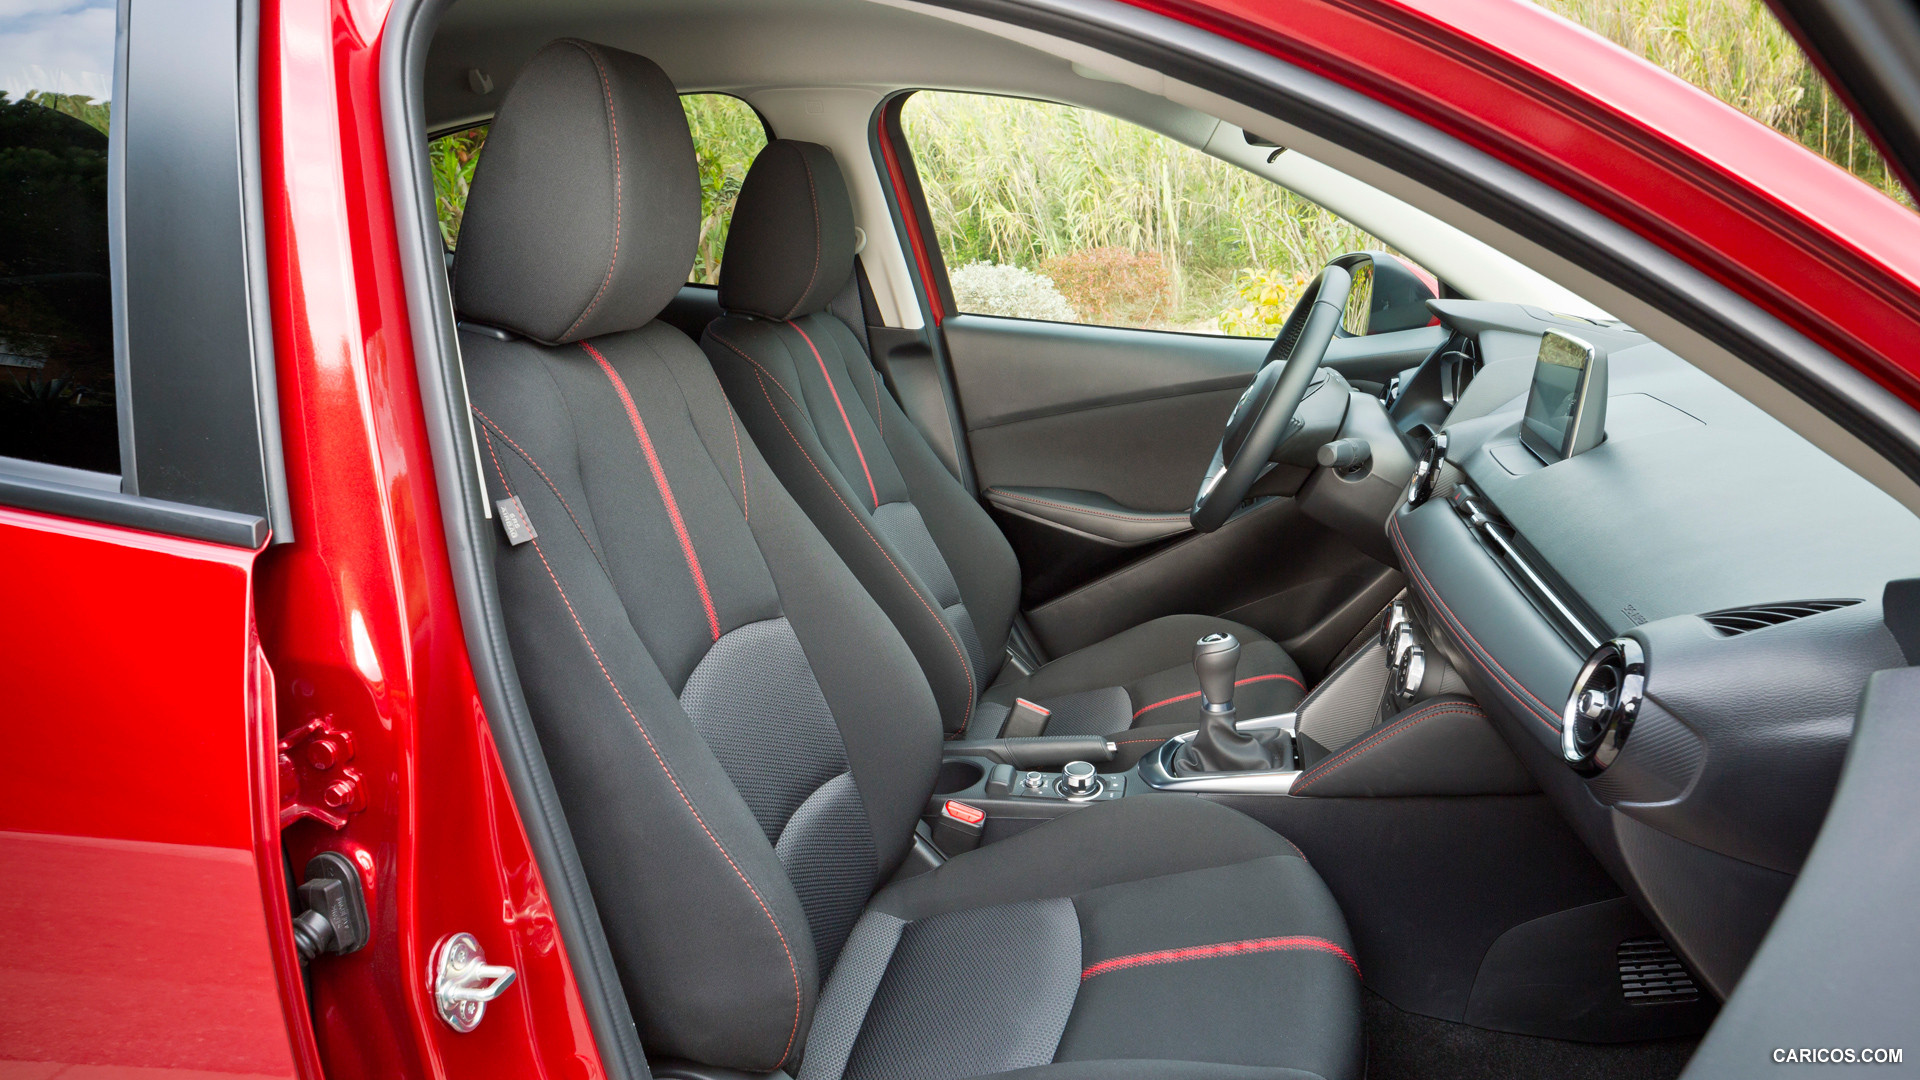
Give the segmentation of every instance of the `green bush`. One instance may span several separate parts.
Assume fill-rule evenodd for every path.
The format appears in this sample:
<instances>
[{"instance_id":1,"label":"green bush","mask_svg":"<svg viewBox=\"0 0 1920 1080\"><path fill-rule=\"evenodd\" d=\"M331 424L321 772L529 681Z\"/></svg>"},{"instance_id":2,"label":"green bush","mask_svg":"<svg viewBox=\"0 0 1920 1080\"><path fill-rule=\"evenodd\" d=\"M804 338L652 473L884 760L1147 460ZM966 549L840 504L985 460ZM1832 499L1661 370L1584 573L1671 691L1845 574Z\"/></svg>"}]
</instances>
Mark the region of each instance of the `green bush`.
<instances>
[{"instance_id":1,"label":"green bush","mask_svg":"<svg viewBox=\"0 0 1920 1080\"><path fill-rule=\"evenodd\" d=\"M1290 277L1313 273L1336 253L1384 245L1350 223L1254 174L1136 125L1087 110L1035 101L962 93L921 91L908 100L902 119L948 266L980 262L1039 269L1053 278L1085 319L1159 328L1218 332L1222 313L1237 304L1236 278L1244 272ZM1096 298L1091 291L1102 278L1123 292L1110 300ZM1164 300L1148 300L1158 279L1164 279Z\"/></svg>"},{"instance_id":2,"label":"green bush","mask_svg":"<svg viewBox=\"0 0 1920 1080\"><path fill-rule=\"evenodd\" d=\"M1081 249L1045 260L1040 269L1085 321L1098 324L1138 326L1163 322L1170 313L1173 300L1173 278L1160 252L1136 252L1123 247L1107 246Z\"/></svg>"},{"instance_id":3,"label":"green bush","mask_svg":"<svg viewBox=\"0 0 1920 1080\"><path fill-rule=\"evenodd\" d=\"M749 166L766 141L764 128L757 114L743 100L724 94L691 94L680 97L693 139L701 188L701 228L690 280L710 284L716 283L732 208ZM430 164L435 184L436 210L443 239L450 250L455 249L469 189L486 139L486 125L438 137L430 142Z\"/></svg>"}]
</instances>

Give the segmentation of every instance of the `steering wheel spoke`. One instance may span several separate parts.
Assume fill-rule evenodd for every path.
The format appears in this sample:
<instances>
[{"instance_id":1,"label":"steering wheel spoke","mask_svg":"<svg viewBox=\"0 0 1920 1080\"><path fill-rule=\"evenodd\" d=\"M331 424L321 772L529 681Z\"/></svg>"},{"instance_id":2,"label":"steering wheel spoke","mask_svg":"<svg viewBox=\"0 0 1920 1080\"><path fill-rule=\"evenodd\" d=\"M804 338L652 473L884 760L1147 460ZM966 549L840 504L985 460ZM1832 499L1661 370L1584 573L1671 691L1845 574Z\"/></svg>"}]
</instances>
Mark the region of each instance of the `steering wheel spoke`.
<instances>
[{"instance_id":1,"label":"steering wheel spoke","mask_svg":"<svg viewBox=\"0 0 1920 1080\"><path fill-rule=\"evenodd\" d=\"M1342 318L1352 282L1347 269L1331 263L1314 279L1288 316L1267 355L1266 361L1231 413L1218 448L1201 484L1190 516L1191 524L1199 532L1215 532L1246 498L1289 429L1295 413L1311 385Z\"/></svg>"}]
</instances>

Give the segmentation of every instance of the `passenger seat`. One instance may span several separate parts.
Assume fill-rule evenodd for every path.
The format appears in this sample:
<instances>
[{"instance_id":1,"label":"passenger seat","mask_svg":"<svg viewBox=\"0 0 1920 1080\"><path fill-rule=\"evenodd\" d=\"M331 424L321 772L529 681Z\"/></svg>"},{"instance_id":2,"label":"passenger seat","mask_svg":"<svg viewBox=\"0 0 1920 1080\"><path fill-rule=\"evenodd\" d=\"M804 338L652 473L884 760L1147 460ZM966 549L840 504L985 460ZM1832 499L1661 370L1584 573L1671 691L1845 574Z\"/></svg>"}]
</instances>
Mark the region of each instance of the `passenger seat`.
<instances>
[{"instance_id":1,"label":"passenger seat","mask_svg":"<svg viewBox=\"0 0 1920 1080\"><path fill-rule=\"evenodd\" d=\"M765 147L751 168L735 204L718 284L723 316L709 325L701 341L746 428L787 487L895 623L926 672L950 735L975 739L999 736L1017 697L1049 709L1044 734L1115 736L1127 761L1170 735L1197 727L1201 703L1191 661L1196 640L1213 632L1231 633L1242 643L1236 704L1242 717L1288 712L1305 692L1299 668L1281 647L1250 627L1220 618L1186 615L1156 619L1052 661L1028 676L1002 670L1019 595L1020 571L1012 549L988 514L955 479L890 396L868 354L844 322L826 309L854 271L855 228L845 181L829 149L812 143L779 139Z\"/></svg>"},{"instance_id":2,"label":"passenger seat","mask_svg":"<svg viewBox=\"0 0 1920 1080\"><path fill-rule=\"evenodd\" d=\"M462 347L491 498L500 508L494 571L515 665L648 1056L753 1072L796 1071L800 1079L1028 1077L1357 1077L1362 1069L1358 972L1345 923L1326 886L1287 840L1237 812L1184 795L1140 795L1092 805L883 889L904 860L942 759L941 720L924 675L897 630L774 477L693 342L656 319L691 267L701 207L692 144L672 83L650 60L600 45L563 39L534 54L502 102L472 188L453 278Z\"/></svg>"}]
</instances>

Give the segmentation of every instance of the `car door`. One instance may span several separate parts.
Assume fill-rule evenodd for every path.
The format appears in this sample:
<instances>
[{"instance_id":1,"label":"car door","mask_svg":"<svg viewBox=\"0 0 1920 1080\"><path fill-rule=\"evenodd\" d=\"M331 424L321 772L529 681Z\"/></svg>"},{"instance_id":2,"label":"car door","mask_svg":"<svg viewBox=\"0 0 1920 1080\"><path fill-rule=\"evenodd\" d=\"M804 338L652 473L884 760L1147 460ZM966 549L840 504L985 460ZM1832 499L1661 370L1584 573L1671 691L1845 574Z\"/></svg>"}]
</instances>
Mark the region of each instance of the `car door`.
<instances>
[{"instance_id":1,"label":"car door","mask_svg":"<svg viewBox=\"0 0 1920 1080\"><path fill-rule=\"evenodd\" d=\"M253 628L254 562L283 522L270 348L243 183L241 7L141 0L139 25L112 4L29 5L0 22L0 360L0 627L7 644L0 670L0 970L0 1072L21 1076L104 1069L293 1076L292 1012L270 928L289 919L274 817L274 688Z\"/></svg>"},{"instance_id":2,"label":"car door","mask_svg":"<svg viewBox=\"0 0 1920 1080\"><path fill-rule=\"evenodd\" d=\"M1311 676L1340 650L1397 586L1395 574L1301 513L1291 498L1306 472L1281 465L1262 482L1258 499L1215 535L1194 535L1185 518L1229 412L1266 357L1280 322L1319 266L1342 252L1382 247L1377 239L1280 186L1160 133L1084 108L981 94L920 91L890 103L881 128L907 150L912 205L924 221L925 263L978 491L1021 555L1028 623L1045 650L1066 652L1156 616L1194 610L1244 621L1285 644ZM1437 326L1393 334L1341 337L1327 361L1360 388L1377 392L1446 341Z\"/></svg>"}]
</instances>

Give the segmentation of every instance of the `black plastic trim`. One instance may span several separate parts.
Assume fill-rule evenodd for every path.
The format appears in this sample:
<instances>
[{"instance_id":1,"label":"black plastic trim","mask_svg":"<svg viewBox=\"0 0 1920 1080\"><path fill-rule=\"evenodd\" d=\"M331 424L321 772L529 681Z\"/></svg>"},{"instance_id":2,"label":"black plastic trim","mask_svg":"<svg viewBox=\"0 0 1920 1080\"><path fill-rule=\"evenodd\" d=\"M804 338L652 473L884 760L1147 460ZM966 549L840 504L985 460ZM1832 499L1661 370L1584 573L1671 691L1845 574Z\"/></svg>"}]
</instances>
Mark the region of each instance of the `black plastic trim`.
<instances>
[{"instance_id":1,"label":"black plastic trim","mask_svg":"<svg viewBox=\"0 0 1920 1080\"><path fill-rule=\"evenodd\" d=\"M944 333L932 314L936 302L944 317L954 316L954 301L931 218L925 211L925 197L901 123L901 111L912 90L886 97L875 110L869 129L870 155L883 181L881 185L921 308L923 327L919 332L928 350L944 396L950 439L933 442L950 441L954 448L953 460L947 462L966 491L977 498L979 487L956 380ZM914 214L932 280L922 280L906 229L906 214ZM882 144L892 150L906 190L904 202L894 187Z\"/></svg>"},{"instance_id":2,"label":"black plastic trim","mask_svg":"<svg viewBox=\"0 0 1920 1080\"><path fill-rule=\"evenodd\" d=\"M1911 1048L1915 1002L1920 999L1920 965L1915 965L1912 910L1899 899L1920 891L1920 848L1911 841L1912 822L1920 811L1920 788L1913 784L1912 763L1920 753L1920 731L1914 702L1920 701L1920 669L1908 668L1876 673L1863 696L1840 783L1816 843L1757 953L1684 1075L1695 1080L1755 1076L1774 1047ZM1847 1075L1863 1069L1801 1069L1799 1075Z\"/></svg>"},{"instance_id":3,"label":"black plastic trim","mask_svg":"<svg viewBox=\"0 0 1920 1080\"><path fill-rule=\"evenodd\" d=\"M424 74L428 50L439 19L454 0L397 0L387 16L380 59L381 108L410 327L451 570L475 681L518 811L547 890L604 1067L614 1080L646 1080L651 1076L598 912L517 676L492 571L493 538L488 523L441 240L433 207L424 112Z\"/></svg>"},{"instance_id":4,"label":"black plastic trim","mask_svg":"<svg viewBox=\"0 0 1920 1080\"><path fill-rule=\"evenodd\" d=\"M130 0L118 3L108 173L109 263L121 468L118 476L62 469L31 461L0 459L0 505L246 548L292 539L292 524L281 444L266 262L258 145L258 6L251 0L227 9L167 0L143 0L138 33L130 23ZM198 48L189 44L230 41L232 54Z\"/></svg>"},{"instance_id":5,"label":"black plastic trim","mask_svg":"<svg viewBox=\"0 0 1920 1080\"><path fill-rule=\"evenodd\" d=\"M36 463L0 458L0 505L244 548L258 549L266 542L269 532L267 520L260 516L130 495L89 483L72 483L29 475ZM110 481L110 474L93 474Z\"/></svg>"},{"instance_id":6,"label":"black plastic trim","mask_svg":"<svg viewBox=\"0 0 1920 1080\"><path fill-rule=\"evenodd\" d=\"M260 139L259 0L244 0L240 3L239 110L240 157L246 273L258 422L266 490L266 514L273 544L289 543L295 538L282 436L266 242Z\"/></svg>"},{"instance_id":7,"label":"black plastic trim","mask_svg":"<svg viewBox=\"0 0 1920 1080\"><path fill-rule=\"evenodd\" d=\"M1038 31L1097 49L1273 115L1388 167L1505 226L1634 295L1704 335L1823 414L1920 483L1920 413L1879 384L1690 264L1585 204L1500 160L1372 98L1212 32L1111 0L927 0L938 6Z\"/></svg>"},{"instance_id":8,"label":"black plastic trim","mask_svg":"<svg viewBox=\"0 0 1920 1080\"><path fill-rule=\"evenodd\" d=\"M114 111L128 116L121 135L119 278L123 285L124 377L116 391L134 420L122 470L125 493L262 516L270 512L269 453L278 450L270 339L265 326L264 247L246 195L249 169L241 127L258 116L242 77L255 66L245 36L258 22L240 5L210 5L182 0L141 0L138 23L126 32L126 70Z\"/></svg>"}]
</instances>

